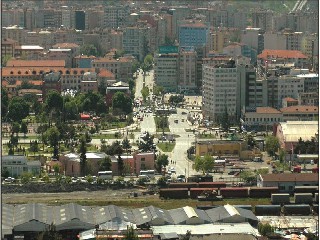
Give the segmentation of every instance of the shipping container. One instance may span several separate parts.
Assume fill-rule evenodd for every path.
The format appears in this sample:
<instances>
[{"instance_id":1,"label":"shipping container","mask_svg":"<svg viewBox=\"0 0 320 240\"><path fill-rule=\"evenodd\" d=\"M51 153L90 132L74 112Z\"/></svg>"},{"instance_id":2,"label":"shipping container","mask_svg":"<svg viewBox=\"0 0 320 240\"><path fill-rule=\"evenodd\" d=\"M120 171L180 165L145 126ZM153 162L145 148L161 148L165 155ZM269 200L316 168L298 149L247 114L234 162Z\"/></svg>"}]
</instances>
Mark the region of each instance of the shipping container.
<instances>
[{"instance_id":1,"label":"shipping container","mask_svg":"<svg viewBox=\"0 0 320 240\"><path fill-rule=\"evenodd\" d=\"M278 187L251 187L249 190L249 194L250 198L270 198L272 193L273 194L278 193Z\"/></svg>"},{"instance_id":2,"label":"shipping container","mask_svg":"<svg viewBox=\"0 0 320 240\"><path fill-rule=\"evenodd\" d=\"M286 193L282 193L284 194L272 194L271 197L271 203L274 204L285 204L290 203L290 195Z\"/></svg>"},{"instance_id":3,"label":"shipping container","mask_svg":"<svg viewBox=\"0 0 320 240\"><path fill-rule=\"evenodd\" d=\"M190 188L190 198L193 199L197 199L197 197L201 195L204 191L211 191L209 192L216 191L218 194L218 189L216 188Z\"/></svg>"},{"instance_id":4,"label":"shipping container","mask_svg":"<svg viewBox=\"0 0 320 240\"><path fill-rule=\"evenodd\" d=\"M298 205L285 205L283 206L283 210L285 215L300 215L307 216L311 214L311 210L310 205L304 204L300 204Z\"/></svg>"},{"instance_id":5,"label":"shipping container","mask_svg":"<svg viewBox=\"0 0 320 240\"><path fill-rule=\"evenodd\" d=\"M294 191L294 193L310 193L314 194L319 192L319 187L317 186L295 186Z\"/></svg>"},{"instance_id":6,"label":"shipping container","mask_svg":"<svg viewBox=\"0 0 320 240\"><path fill-rule=\"evenodd\" d=\"M198 185L199 188L226 188L226 186L227 186L225 182L199 182Z\"/></svg>"},{"instance_id":7,"label":"shipping container","mask_svg":"<svg viewBox=\"0 0 320 240\"><path fill-rule=\"evenodd\" d=\"M225 198L236 198L247 197L249 196L248 192L248 188L220 188L219 192L222 197Z\"/></svg>"},{"instance_id":8,"label":"shipping container","mask_svg":"<svg viewBox=\"0 0 320 240\"><path fill-rule=\"evenodd\" d=\"M167 189L159 189L159 196L160 198L169 199L186 199L190 196L188 196L189 192L187 188L179 188L169 189L165 188Z\"/></svg>"},{"instance_id":9,"label":"shipping container","mask_svg":"<svg viewBox=\"0 0 320 240\"><path fill-rule=\"evenodd\" d=\"M192 188L196 188L198 187L198 183L170 183L168 187L171 188L188 188L188 189Z\"/></svg>"},{"instance_id":10,"label":"shipping container","mask_svg":"<svg viewBox=\"0 0 320 240\"><path fill-rule=\"evenodd\" d=\"M255 215L260 216L279 216L281 212L281 206L279 205L256 205L254 208Z\"/></svg>"},{"instance_id":11,"label":"shipping container","mask_svg":"<svg viewBox=\"0 0 320 240\"><path fill-rule=\"evenodd\" d=\"M312 204L313 200L313 196L312 193L295 193L294 196L294 203L297 204L302 204L300 203L307 204Z\"/></svg>"}]
</instances>

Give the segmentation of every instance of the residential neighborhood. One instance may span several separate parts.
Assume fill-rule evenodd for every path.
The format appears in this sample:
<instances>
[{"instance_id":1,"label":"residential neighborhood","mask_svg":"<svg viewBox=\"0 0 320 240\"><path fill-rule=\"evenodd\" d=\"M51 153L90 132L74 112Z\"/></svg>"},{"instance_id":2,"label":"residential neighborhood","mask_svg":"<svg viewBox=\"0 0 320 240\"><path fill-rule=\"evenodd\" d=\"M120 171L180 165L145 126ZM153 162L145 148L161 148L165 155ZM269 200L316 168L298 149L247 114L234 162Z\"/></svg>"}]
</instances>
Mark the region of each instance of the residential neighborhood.
<instances>
[{"instance_id":1,"label":"residential neighborhood","mask_svg":"<svg viewBox=\"0 0 320 240\"><path fill-rule=\"evenodd\" d=\"M318 239L319 160L319 3L315 0L172 1L96 0L3 0L1 11L1 170L2 216L1 239L9 240L146 239L253 239Z\"/></svg>"}]
</instances>

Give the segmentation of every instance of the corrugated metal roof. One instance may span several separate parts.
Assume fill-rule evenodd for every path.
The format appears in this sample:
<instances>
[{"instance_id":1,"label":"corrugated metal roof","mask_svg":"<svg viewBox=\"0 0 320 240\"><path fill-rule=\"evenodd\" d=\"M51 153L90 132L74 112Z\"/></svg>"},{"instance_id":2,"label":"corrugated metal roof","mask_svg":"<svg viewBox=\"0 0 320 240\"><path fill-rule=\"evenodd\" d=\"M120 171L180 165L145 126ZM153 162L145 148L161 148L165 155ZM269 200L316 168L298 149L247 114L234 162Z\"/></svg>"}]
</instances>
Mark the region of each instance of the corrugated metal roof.
<instances>
[{"instance_id":1,"label":"corrugated metal roof","mask_svg":"<svg viewBox=\"0 0 320 240\"><path fill-rule=\"evenodd\" d=\"M182 224L184 222L189 219L183 208L179 208L175 209L169 210L169 213L172 218L174 222L174 224Z\"/></svg>"}]
</instances>

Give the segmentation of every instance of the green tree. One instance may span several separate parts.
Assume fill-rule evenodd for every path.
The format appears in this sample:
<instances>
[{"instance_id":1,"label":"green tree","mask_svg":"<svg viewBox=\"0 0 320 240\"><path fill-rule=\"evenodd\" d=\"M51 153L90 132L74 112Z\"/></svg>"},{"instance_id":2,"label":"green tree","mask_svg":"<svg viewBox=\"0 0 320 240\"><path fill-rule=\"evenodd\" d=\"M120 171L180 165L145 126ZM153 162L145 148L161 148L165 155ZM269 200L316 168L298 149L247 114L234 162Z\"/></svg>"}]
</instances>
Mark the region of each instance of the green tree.
<instances>
[{"instance_id":1,"label":"green tree","mask_svg":"<svg viewBox=\"0 0 320 240\"><path fill-rule=\"evenodd\" d=\"M61 234L57 231L56 232L56 228L54 224L52 222L52 224L47 227L49 228L46 228L46 230L42 232L38 235L37 240L62 240L63 238Z\"/></svg>"},{"instance_id":2,"label":"green tree","mask_svg":"<svg viewBox=\"0 0 320 240\"><path fill-rule=\"evenodd\" d=\"M117 59L124 56L125 52L124 50L117 50L115 53L114 58Z\"/></svg>"},{"instance_id":3,"label":"green tree","mask_svg":"<svg viewBox=\"0 0 320 240\"><path fill-rule=\"evenodd\" d=\"M127 230L123 239L126 240L138 240L139 238L137 234L136 234L134 229L132 225L128 227L127 226Z\"/></svg>"},{"instance_id":4,"label":"green tree","mask_svg":"<svg viewBox=\"0 0 320 240\"><path fill-rule=\"evenodd\" d=\"M17 137L20 130L20 124L17 122L13 122L12 124L12 128L11 131L12 129L12 134L16 133Z\"/></svg>"},{"instance_id":5,"label":"green tree","mask_svg":"<svg viewBox=\"0 0 320 240\"><path fill-rule=\"evenodd\" d=\"M55 126L52 127L46 130L46 132L44 134L46 140L53 148L53 157L56 159L58 159L58 146L60 138L60 133L57 127Z\"/></svg>"},{"instance_id":6,"label":"green tree","mask_svg":"<svg viewBox=\"0 0 320 240\"><path fill-rule=\"evenodd\" d=\"M140 141L138 145L139 150L141 150L143 152L147 152L154 151L155 149L154 143L153 141L154 137L149 134L151 133L147 132L145 136L141 139L144 141Z\"/></svg>"},{"instance_id":7,"label":"green tree","mask_svg":"<svg viewBox=\"0 0 320 240\"><path fill-rule=\"evenodd\" d=\"M256 181L256 174L254 172L250 171L241 171L239 175L241 179L243 179L244 182L248 183L252 183Z\"/></svg>"},{"instance_id":8,"label":"green tree","mask_svg":"<svg viewBox=\"0 0 320 240\"><path fill-rule=\"evenodd\" d=\"M80 168L81 176L85 176L87 172L87 162L86 153L87 149L86 145L86 141L84 137L82 137L80 141Z\"/></svg>"},{"instance_id":9,"label":"green tree","mask_svg":"<svg viewBox=\"0 0 320 240\"><path fill-rule=\"evenodd\" d=\"M124 162L119 153L117 160L118 166L118 171L120 176L124 175L123 174L124 168Z\"/></svg>"},{"instance_id":10,"label":"green tree","mask_svg":"<svg viewBox=\"0 0 320 240\"><path fill-rule=\"evenodd\" d=\"M127 152L125 153L128 154L128 150L131 149L130 141L129 141L127 137L122 141L122 145L123 149Z\"/></svg>"},{"instance_id":11,"label":"green tree","mask_svg":"<svg viewBox=\"0 0 320 240\"><path fill-rule=\"evenodd\" d=\"M21 122L20 132L23 133L24 133L24 137L26 137L26 135L28 132L28 127L26 122L24 121Z\"/></svg>"},{"instance_id":12,"label":"green tree","mask_svg":"<svg viewBox=\"0 0 320 240\"><path fill-rule=\"evenodd\" d=\"M173 105L176 105L184 101L184 99L183 95L171 95L169 99L169 103Z\"/></svg>"},{"instance_id":13,"label":"green tree","mask_svg":"<svg viewBox=\"0 0 320 240\"><path fill-rule=\"evenodd\" d=\"M92 44L85 44L81 46L80 49L80 53L84 55L91 56L97 56L98 54L97 48Z\"/></svg>"},{"instance_id":14,"label":"green tree","mask_svg":"<svg viewBox=\"0 0 320 240\"><path fill-rule=\"evenodd\" d=\"M255 147L256 143L256 142L253 136L251 135L253 134L247 134L245 138L247 142L249 149L253 149Z\"/></svg>"},{"instance_id":15,"label":"green tree","mask_svg":"<svg viewBox=\"0 0 320 240\"><path fill-rule=\"evenodd\" d=\"M9 173L8 169L6 169L2 168L1 173L1 177L6 178L8 178L10 175L10 171Z\"/></svg>"},{"instance_id":16,"label":"green tree","mask_svg":"<svg viewBox=\"0 0 320 240\"><path fill-rule=\"evenodd\" d=\"M30 182L33 176L32 173L28 172L23 172L20 177L21 181L21 183L25 184Z\"/></svg>"},{"instance_id":17,"label":"green tree","mask_svg":"<svg viewBox=\"0 0 320 240\"><path fill-rule=\"evenodd\" d=\"M128 114L132 112L132 99L124 93L122 92L117 92L113 95L112 100L112 108L115 109L119 109L125 113L126 114Z\"/></svg>"},{"instance_id":18,"label":"green tree","mask_svg":"<svg viewBox=\"0 0 320 240\"><path fill-rule=\"evenodd\" d=\"M10 102L8 108L7 119L11 120L12 121L20 122L29 115L29 106L25 100L21 97L13 97Z\"/></svg>"},{"instance_id":19,"label":"green tree","mask_svg":"<svg viewBox=\"0 0 320 240\"><path fill-rule=\"evenodd\" d=\"M258 226L258 230L261 235L266 236L269 234L274 232L274 228L268 223L262 224L264 223L259 223Z\"/></svg>"},{"instance_id":20,"label":"green tree","mask_svg":"<svg viewBox=\"0 0 320 240\"><path fill-rule=\"evenodd\" d=\"M146 100L149 95L149 88L145 86L144 86L141 91L142 97L143 97L143 101L146 102Z\"/></svg>"},{"instance_id":21,"label":"green tree","mask_svg":"<svg viewBox=\"0 0 320 240\"><path fill-rule=\"evenodd\" d=\"M279 155L279 159L280 163L283 163L285 160L286 155L286 151L284 149L280 149Z\"/></svg>"},{"instance_id":22,"label":"green tree","mask_svg":"<svg viewBox=\"0 0 320 240\"><path fill-rule=\"evenodd\" d=\"M31 141L29 151L34 153L35 156L35 153L39 151L39 148L37 140L33 141Z\"/></svg>"},{"instance_id":23,"label":"green tree","mask_svg":"<svg viewBox=\"0 0 320 240\"><path fill-rule=\"evenodd\" d=\"M160 154L157 158L156 163L156 168L158 172L161 172L162 166L164 167L168 166L169 162L168 157L169 159L168 155L164 154Z\"/></svg>"},{"instance_id":24,"label":"green tree","mask_svg":"<svg viewBox=\"0 0 320 240\"><path fill-rule=\"evenodd\" d=\"M58 111L62 110L63 106L63 98L60 93L55 90L49 90L48 94L47 94L45 102L48 113L52 110L54 109L54 110Z\"/></svg>"},{"instance_id":25,"label":"green tree","mask_svg":"<svg viewBox=\"0 0 320 240\"><path fill-rule=\"evenodd\" d=\"M278 138L274 136L267 136L266 139L266 150L270 156L274 156L276 151L278 151L278 150L280 146L280 144Z\"/></svg>"},{"instance_id":26,"label":"green tree","mask_svg":"<svg viewBox=\"0 0 320 240\"><path fill-rule=\"evenodd\" d=\"M1 57L1 61L2 67L6 67L7 63L11 58L12 60L12 56L8 55L4 55Z\"/></svg>"},{"instance_id":27,"label":"green tree","mask_svg":"<svg viewBox=\"0 0 320 240\"><path fill-rule=\"evenodd\" d=\"M106 157L100 160L98 164L99 164L99 171L110 171L111 169L112 164L111 159L109 156Z\"/></svg>"},{"instance_id":28,"label":"green tree","mask_svg":"<svg viewBox=\"0 0 320 240\"><path fill-rule=\"evenodd\" d=\"M8 111L9 99L7 90L3 87L1 89L1 111L2 119L4 120Z\"/></svg>"},{"instance_id":29,"label":"green tree","mask_svg":"<svg viewBox=\"0 0 320 240\"><path fill-rule=\"evenodd\" d=\"M213 170L214 166L214 158L211 156L207 154L203 157L199 156L196 156L193 167L196 171L202 171L203 175L208 172Z\"/></svg>"},{"instance_id":30,"label":"green tree","mask_svg":"<svg viewBox=\"0 0 320 240\"><path fill-rule=\"evenodd\" d=\"M152 69L153 60L153 56L150 54L149 54L145 56L144 61L144 65L146 66L145 70L148 71Z\"/></svg>"},{"instance_id":31,"label":"green tree","mask_svg":"<svg viewBox=\"0 0 320 240\"><path fill-rule=\"evenodd\" d=\"M164 93L164 88L161 86L154 85L153 90L153 94L157 96L159 96Z\"/></svg>"},{"instance_id":32,"label":"green tree","mask_svg":"<svg viewBox=\"0 0 320 240\"><path fill-rule=\"evenodd\" d=\"M55 164L54 163L53 168L55 175L59 175L60 171L60 167L59 164Z\"/></svg>"}]
</instances>

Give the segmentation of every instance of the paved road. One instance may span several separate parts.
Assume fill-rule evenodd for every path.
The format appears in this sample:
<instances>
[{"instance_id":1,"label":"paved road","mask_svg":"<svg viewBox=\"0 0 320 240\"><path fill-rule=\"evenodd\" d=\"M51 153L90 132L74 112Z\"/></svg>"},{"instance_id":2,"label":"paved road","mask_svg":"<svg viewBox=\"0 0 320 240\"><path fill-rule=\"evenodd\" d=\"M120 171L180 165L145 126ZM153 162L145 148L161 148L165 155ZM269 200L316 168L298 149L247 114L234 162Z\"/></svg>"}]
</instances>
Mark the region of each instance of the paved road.
<instances>
[{"instance_id":1,"label":"paved road","mask_svg":"<svg viewBox=\"0 0 320 240\"><path fill-rule=\"evenodd\" d=\"M187 177L198 173L192 169L192 162L187 159L187 149L192 146L192 144L195 140L195 135L191 132L186 132L186 129L190 129L192 127L188 123L186 119L186 115L182 115L182 112L186 110L181 109L177 108L177 114L170 115L168 119L170 132L176 135L180 135L176 139L176 144L174 150L169 155L172 160L176 162L176 164L172 166L176 167L177 175L183 174ZM178 120L178 123L175 123L174 120Z\"/></svg>"},{"instance_id":2,"label":"paved road","mask_svg":"<svg viewBox=\"0 0 320 240\"><path fill-rule=\"evenodd\" d=\"M140 71L136 80L136 84L135 88L136 90L135 95L135 99L142 98L141 89L142 91L143 85L143 76L141 68ZM147 86L150 88L148 89L153 89L154 79L154 70L150 70L145 77L145 86Z\"/></svg>"}]
</instances>

